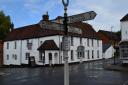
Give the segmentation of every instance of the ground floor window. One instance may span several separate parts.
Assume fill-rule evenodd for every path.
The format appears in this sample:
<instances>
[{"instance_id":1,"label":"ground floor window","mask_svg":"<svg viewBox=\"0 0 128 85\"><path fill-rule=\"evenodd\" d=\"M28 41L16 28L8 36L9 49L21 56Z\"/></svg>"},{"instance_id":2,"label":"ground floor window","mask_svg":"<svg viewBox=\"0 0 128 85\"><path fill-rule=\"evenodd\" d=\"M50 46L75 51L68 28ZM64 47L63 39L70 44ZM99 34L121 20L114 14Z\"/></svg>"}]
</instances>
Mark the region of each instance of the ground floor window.
<instances>
[{"instance_id":1,"label":"ground floor window","mask_svg":"<svg viewBox=\"0 0 128 85\"><path fill-rule=\"evenodd\" d=\"M71 50L71 60L74 60L73 55L73 53L74 55L73 50Z\"/></svg>"},{"instance_id":2,"label":"ground floor window","mask_svg":"<svg viewBox=\"0 0 128 85\"><path fill-rule=\"evenodd\" d=\"M26 53L26 56L25 58L27 61L30 56L30 53Z\"/></svg>"},{"instance_id":3,"label":"ground floor window","mask_svg":"<svg viewBox=\"0 0 128 85\"><path fill-rule=\"evenodd\" d=\"M9 60L9 55L7 55L7 60Z\"/></svg>"},{"instance_id":4,"label":"ground floor window","mask_svg":"<svg viewBox=\"0 0 128 85\"><path fill-rule=\"evenodd\" d=\"M92 59L94 59L94 50L92 50Z\"/></svg>"},{"instance_id":5,"label":"ground floor window","mask_svg":"<svg viewBox=\"0 0 128 85\"><path fill-rule=\"evenodd\" d=\"M90 53L89 52L91 51L87 50L87 56L89 60L90 58Z\"/></svg>"},{"instance_id":6,"label":"ground floor window","mask_svg":"<svg viewBox=\"0 0 128 85\"><path fill-rule=\"evenodd\" d=\"M97 50L97 58L99 58L99 50Z\"/></svg>"}]
</instances>

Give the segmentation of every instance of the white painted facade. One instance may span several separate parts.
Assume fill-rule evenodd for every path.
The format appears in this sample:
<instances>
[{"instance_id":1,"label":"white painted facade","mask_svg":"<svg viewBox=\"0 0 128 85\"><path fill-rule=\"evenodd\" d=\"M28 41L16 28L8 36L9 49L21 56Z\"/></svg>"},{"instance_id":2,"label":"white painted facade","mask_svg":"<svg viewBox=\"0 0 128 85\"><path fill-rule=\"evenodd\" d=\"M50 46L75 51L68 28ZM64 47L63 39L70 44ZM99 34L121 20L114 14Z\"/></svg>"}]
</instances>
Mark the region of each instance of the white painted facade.
<instances>
[{"instance_id":1,"label":"white painted facade","mask_svg":"<svg viewBox=\"0 0 128 85\"><path fill-rule=\"evenodd\" d=\"M112 45L103 53L103 58L108 59L113 57L115 52L115 50Z\"/></svg>"},{"instance_id":2,"label":"white painted facade","mask_svg":"<svg viewBox=\"0 0 128 85\"><path fill-rule=\"evenodd\" d=\"M119 48L120 48L120 58L123 64L124 63L128 63L128 43L122 44L124 42L128 42L128 20L124 20L120 22L121 30L121 40ZM126 14L125 18L127 16Z\"/></svg>"},{"instance_id":3,"label":"white painted facade","mask_svg":"<svg viewBox=\"0 0 128 85\"><path fill-rule=\"evenodd\" d=\"M122 22L121 23L121 41L128 41L128 21L124 21Z\"/></svg>"},{"instance_id":4,"label":"white painted facade","mask_svg":"<svg viewBox=\"0 0 128 85\"><path fill-rule=\"evenodd\" d=\"M62 36L58 35L53 35L55 36L50 36L38 38L29 39L21 40L8 41L4 42L4 65L15 65L28 64L28 59L26 57L26 53L30 53L30 56L34 56L35 60L35 63L38 65L43 65L51 63L52 64L62 64L64 63L63 58L63 52L58 50L45 50L45 63L41 63L43 62L41 61L39 55L39 51L37 50L40 46L45 40L54 40L54 41L58 47L61 45L59 45L62 41ZM73 37L73 45L70 44L70 52L69 50L68 54L69 63L79 62L82 61L86 61L102 59L102 42L101 40L92 39L82 38L82 43L80 43L80 37ZM81 45L85 47L84 52L84 57L82 58L78 58L78 54L77 49L78 46L82 46ZM32 47L31 50L27 48L27 42L31 42L32 43ZM50 63L49 58L49 53L52 53L52 60ZM71 51L73 52L72 55L73 56L71 59ZM71 38L70 36L69 38ZM91 41L93 40L93 42ZM16 49L15 47L16 45Z\"/></svg>"}]
</instances>

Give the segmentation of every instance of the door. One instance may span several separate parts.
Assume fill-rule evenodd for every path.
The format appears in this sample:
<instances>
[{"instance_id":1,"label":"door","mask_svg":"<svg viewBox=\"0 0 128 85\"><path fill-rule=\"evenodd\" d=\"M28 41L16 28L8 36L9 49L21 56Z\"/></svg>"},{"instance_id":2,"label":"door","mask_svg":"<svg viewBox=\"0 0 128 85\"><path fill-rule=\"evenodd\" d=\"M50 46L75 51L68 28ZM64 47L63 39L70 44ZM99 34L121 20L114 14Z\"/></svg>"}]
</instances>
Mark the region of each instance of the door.
<instances>
[{"instance_id":1,"label":"door","mask_svg":"<svg viewBox=\"0 0 128 85\"><path fill-rule=\"evenodd\" d=\"M51 67L52 63L52 53L49 53L49 64Z\"/></svg>"}]
</instances>

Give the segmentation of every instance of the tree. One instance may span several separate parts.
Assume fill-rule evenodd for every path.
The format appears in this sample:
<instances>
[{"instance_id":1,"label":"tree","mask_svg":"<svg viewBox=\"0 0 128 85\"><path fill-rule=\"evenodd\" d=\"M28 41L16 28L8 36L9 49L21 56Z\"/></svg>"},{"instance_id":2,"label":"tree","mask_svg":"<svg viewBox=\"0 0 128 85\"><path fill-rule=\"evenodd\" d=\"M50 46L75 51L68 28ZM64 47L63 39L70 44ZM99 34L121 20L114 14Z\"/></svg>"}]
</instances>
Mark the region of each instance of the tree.
<instances>
[{"instance_id":1,"label":"tree","mask_svg":"<svg viewBox=\"0 0 128 85\"><path fill-rule=\"evenodd\" d=\"M5 36L6 38L7 33L11 32L10 31L10 27L11 29L13 24L11 23L10 16L6 16L3 11L0 11L0 40L4 40Z\"/></svg>"}]
</instances>

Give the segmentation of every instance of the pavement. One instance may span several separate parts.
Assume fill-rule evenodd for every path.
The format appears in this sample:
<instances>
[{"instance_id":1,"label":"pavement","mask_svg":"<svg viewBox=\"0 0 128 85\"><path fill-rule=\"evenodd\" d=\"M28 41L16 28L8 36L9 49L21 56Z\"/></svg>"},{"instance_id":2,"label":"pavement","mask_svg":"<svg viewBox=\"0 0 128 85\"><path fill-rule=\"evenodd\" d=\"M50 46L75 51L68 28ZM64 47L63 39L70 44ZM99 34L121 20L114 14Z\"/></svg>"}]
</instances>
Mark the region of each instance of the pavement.
<instances>
[{"instance_id":1,"label":"pavement","mask_svg":"<svg viewBox=\"0 0 128 85\"><path fill-rule=\"evenodd\" d=\"M128 66L124 66L119 64L115 65L112 64L108 64L104 66L104 69L107 70L120 71L124 71L128 72Z\"/></svg>"}]
</instances>

